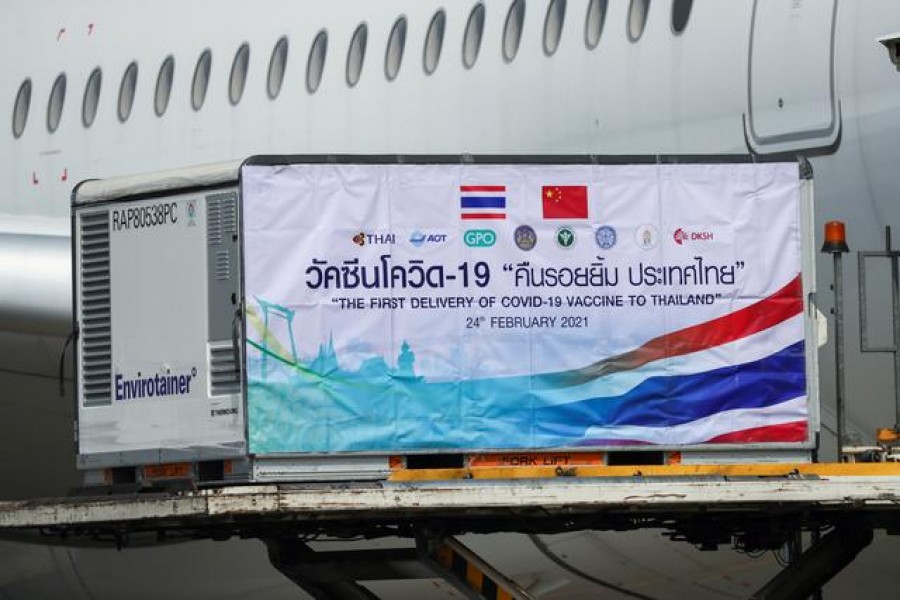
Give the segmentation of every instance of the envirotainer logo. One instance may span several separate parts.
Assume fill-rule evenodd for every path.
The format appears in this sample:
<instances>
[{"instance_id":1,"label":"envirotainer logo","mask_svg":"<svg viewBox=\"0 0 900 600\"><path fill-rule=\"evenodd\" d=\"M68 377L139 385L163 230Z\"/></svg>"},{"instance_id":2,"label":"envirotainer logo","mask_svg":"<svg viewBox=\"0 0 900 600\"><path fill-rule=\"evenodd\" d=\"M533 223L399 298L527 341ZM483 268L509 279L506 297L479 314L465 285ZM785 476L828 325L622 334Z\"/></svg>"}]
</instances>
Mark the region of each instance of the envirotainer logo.
<instances>
[{"instance_id":1,"label":"envirotainer logo","mask_svg":"<svg viewBox=\"0 0 900 600\"><path fill-rule=\"evenodd\" d=\"M189 374L156 374L152 376L142 377L139 372L136 378L127 379L121 374L115 374L115 399L118 401L178 395L187 395L191 393L191 383L198 373L195 366Z\"/></svg>"}]
</instances>

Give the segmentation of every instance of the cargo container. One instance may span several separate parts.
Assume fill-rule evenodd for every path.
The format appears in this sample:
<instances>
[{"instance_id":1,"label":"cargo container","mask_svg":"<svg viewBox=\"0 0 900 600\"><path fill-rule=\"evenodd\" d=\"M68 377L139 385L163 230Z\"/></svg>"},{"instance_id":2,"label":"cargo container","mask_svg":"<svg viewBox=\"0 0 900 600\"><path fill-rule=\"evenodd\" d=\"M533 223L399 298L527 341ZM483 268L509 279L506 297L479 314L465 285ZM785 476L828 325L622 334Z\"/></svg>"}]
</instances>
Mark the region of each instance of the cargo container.
<instances>
[{"instance_id":1,"label":"cargo container","mask_svg":"<svg viewBox=\"0 0 900 600\"><path fill-rule=\"evenodd\" d=\"M255 156L243 161L80 183L72 193L78 461L88 485L175 482L354 480L387 478L396 469L596 464L808 462L814 454L819 429L812 175L807 163L736 156L316 156Z\"/></svg>"}]
</instances>

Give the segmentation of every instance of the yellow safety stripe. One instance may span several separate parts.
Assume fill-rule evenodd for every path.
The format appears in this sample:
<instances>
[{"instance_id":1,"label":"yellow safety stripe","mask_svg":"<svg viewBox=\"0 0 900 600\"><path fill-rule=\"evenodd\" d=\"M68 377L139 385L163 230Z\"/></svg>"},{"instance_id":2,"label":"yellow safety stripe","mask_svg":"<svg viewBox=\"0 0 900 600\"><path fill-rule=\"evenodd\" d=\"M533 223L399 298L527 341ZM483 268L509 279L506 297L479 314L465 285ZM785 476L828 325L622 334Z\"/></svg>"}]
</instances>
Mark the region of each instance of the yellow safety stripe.
<instances>
[{"instance_id":1,"label":"yellow safety stripe","mask_svg":"<svg viewBox=\"0 0 900 600\"><path fill-rule=\"evenodd\" d=\"M782 463L663 465L615 466L581 466L565 468L541 467L501 467L437 469L397 469L390 474L389 481L417 481L467 479L553 478L561 476L588 477L653 477L716 476L739 477L787 477L793 475L818 476L823 478L877 476L900 476L900 463L887 462L883 463Z\"/></svg>"},{"instance_id":2,"label":"yellow safety stripe","mask_svg":"<svg viewBox=\"0 0 900 600\"><path fill-rule=\"evenodd\" d=\"M513 600L514 596L507 590L503 588L501 583L497 582L479 568L477 564L471 562L463 555L455 551L445 543L434 549L433 558L438 564L459 580L464 582L471 589L479 594L479 596L487 600Z\"/></svg>"}]
</instances>

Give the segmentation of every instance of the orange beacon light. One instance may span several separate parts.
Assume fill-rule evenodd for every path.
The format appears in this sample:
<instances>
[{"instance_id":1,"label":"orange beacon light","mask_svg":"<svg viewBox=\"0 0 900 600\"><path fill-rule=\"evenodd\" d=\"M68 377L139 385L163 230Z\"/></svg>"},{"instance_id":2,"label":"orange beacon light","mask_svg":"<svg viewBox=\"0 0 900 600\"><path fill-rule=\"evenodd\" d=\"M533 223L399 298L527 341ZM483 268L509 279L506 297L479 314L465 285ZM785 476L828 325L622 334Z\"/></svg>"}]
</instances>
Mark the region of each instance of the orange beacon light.
<instances>
[{"instance_id":1,"label":"orange beacon light","mask_svg":"<svg viewBox=\"0 0 900 600\"><path fill-rule=\"evenodd\" d=\"M824 241L821 252L826 253L846 253L850 251L846 241L846 235L845 224L840 221L830 221L825 223L825 234Z\"/></svg>"}]
</instances>

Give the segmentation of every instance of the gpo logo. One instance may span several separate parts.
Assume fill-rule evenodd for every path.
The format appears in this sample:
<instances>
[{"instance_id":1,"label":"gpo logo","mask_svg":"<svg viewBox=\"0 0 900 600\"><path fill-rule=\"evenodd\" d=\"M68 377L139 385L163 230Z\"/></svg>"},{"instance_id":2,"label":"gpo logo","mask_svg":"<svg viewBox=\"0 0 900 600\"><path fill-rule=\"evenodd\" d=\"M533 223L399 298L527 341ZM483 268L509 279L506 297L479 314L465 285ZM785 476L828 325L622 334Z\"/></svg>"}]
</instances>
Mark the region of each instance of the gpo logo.
<instances>
[{"instance_id":1,"label":"gpo logo","mask_svg":"<svg viewBox=\"0 0 900 600\"><path fill-rule=\"evenodd\" d=\"M487 229L473 229L471 230L467 230L464 234L463 239L467 246L472 247L491 247L497 242L497 234L493 230Z\"/></svg>"}]
</instances>

